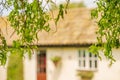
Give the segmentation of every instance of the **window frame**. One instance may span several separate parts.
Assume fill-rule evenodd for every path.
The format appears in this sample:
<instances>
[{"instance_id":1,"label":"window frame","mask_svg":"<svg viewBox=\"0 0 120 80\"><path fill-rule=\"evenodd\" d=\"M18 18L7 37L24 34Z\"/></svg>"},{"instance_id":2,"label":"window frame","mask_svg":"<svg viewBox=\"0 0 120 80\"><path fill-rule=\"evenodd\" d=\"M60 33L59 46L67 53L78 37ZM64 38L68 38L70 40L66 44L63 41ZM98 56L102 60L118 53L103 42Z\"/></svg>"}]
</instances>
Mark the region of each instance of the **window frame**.
<instances>
[{"instance_id":1,"label":"window frame","mask_svg":"<svg viewBox=\"0 0 120 80\"><path fill-rule=\"evenodd\" d=\"M97 71L98 67L98 59L97 55L95 55L89 52L88 49L79 49L77 55L78 53L77 58L78 56L77 62L78 60L77 65L78 68L76 69L81 70L86 70L93 71ZM91 64L91 68L90 66ZM91 56L91 57L90 58L90 56ZM90 63L90 61L91 61L91 62Z\"/></svg>"}]
</instances>

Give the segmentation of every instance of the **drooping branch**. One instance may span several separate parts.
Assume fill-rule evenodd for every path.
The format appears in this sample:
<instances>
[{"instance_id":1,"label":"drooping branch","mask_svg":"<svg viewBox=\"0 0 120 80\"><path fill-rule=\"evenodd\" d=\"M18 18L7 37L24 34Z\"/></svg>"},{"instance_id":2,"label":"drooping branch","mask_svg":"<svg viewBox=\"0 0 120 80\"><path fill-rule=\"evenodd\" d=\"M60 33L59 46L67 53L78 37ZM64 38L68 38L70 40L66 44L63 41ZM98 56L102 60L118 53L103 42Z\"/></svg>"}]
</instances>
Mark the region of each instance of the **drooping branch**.
<instances>
[{"instance_id":1,"label":"drooping branch","mask_svg":"<svg viewBox=\"0 0 120 80\"><path fill-rule=\"evenodd\" d=\"M0 2L0 6L2 6L0 10L1 14L3 13L4 9L10 10L8 9L11 8L10 13L8 16L8 20L10 23L10 28L11 26L14 30L13 34L12 34L13 36L15 32L19 38L18 39L13 41L12 49L18 49L22 51L24 50L20 48L22 47L20 46L25 46L25 48L30 49L25 51L29 51L28 54L30 51L32 47L31 46L37 39L38 41L38 37L37 35L40 31L44 30L48 32L50 31L49 21L53 20L57 25L57 23L61 17L62 19L67 7L62 5L61 3L59 10L58 17L54 18L53 19L49 13L48 15L49 11L49 10L46 9L47 4L48 5L52 4L54 3L50 0L34 0L31 2L26 1L28 0L3 0ZM0 34L3 37L0 37L1 41L4 46L1 46L1 50L2 48L0 55L0 64L5 64L6 60L6 53L9 51L13 52L12 51L12 50L7 48L8 44L7 45L6 40L2 34ZM67 0L67 4L66 2L67 6L70 0ZM4 53L5 58L2 56ZM46 2L46 3L44 6L43 3ZM56 3L53 4L56 5ZM48 7L50 7L49 5Z\"/></svg>"},{"instance_id":2,"label":"drooping branch","mask_svg":"<svg viewBox=\"0 0 120 80\"><path fill-rule=\"evenodd\" d=\"M96 48L98 48L98 50L102 50L103 51L105 56L112 61L111 62L111 63L115 61L115 60L112 54L112 49L115 48L119 48L120 46L120 0L99 0L95 3L97 3L97 8L92 11L92 17L96 19L97 19L98 29L97 33L98 37L97 36L98 41L99 42L91 47Z\"/></svg>"}]
</instances>

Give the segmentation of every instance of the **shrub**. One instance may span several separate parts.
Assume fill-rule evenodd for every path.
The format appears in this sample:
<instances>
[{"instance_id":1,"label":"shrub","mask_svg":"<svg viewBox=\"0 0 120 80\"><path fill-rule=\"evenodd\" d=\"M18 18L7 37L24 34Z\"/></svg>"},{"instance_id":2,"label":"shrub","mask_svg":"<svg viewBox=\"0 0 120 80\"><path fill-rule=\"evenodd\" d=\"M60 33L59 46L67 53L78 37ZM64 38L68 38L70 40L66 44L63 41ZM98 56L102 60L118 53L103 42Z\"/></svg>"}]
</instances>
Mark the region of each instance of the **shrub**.
<instances>
[{"instance_id":1,"label":"shrub","mask_svg":"<svg viewBox=\"0 0 120 80\"><path fill-rule=\"evenodd\" d=\"M20 53L13 53L11 54L10 54L7 68L7 80L23 80L23 61L21 55L18 54Z\"/></svg>"},{"instance_id":2,"label":"shrub","mask_svg":"<svg viewBox=\"0 0 120 80\"><path fill-rule=\"evenodd\" d=\"M57 56L55 56L50 59L54 62L59 62L61 59L61 57Z\"/></svg>"},{"instance_id":3,"label":"shrub","mask_svg":"<svg viewBox=\"0 0 120 80\"><path fill-rule=\"evenodd\" d=\"M94 75L93 71L78 71L77 75L81 77L83 80L83 78L86 79L91 79L95 76Z\"/></svg>"}]
</instances>

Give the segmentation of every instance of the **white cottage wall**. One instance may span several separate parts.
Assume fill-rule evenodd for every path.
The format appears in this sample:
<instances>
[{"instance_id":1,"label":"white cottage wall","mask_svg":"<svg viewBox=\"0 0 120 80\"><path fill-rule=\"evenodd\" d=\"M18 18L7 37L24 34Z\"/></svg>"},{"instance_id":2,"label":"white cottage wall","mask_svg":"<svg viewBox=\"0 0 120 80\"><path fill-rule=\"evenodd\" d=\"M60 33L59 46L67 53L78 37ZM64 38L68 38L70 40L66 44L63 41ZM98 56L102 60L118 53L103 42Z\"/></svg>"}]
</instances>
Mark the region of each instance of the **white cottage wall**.
<instances>
[{"instance_id":1,"label":"white cottage wall","mask_svg":"<svg viewBox=\"0 0 120 80\"><path fill-rule=\"evenodd\" d=\"M47 80L80 80L76 74L78 68L77 67L78 63L77 59L78 61L78 50L82 48L48 48L46 49L47 57L47 75L46 73L47 77ZM113 50L113 54L116 60L116 61L111 67L107 66L109 65L108 59L107 61L106 59L102 54L101 56L103 57L101 62L100 60L98 63L98 69L95 73L95 75L93 79L94 80L120 80L120 53L120 49L117 50ZM26 58L25 57L24 64L24 78L25 76L24 80L37 80L37 75L36 68L37 70L36 63L36 54L33 54L33 56L31 60L30 60ZM61 59L61 64L60 62L58 66L56 66L54 65L51 59L54 56L59 56L63 59ZM1 78L0 80L2 80Z\"/></svg>"},{"instance_id":2,"label":"white cottage wall","mask_svg":"<svg viewBox=\"0 0 120 80\"><path fill-rule=\"evenodd\" d=\"M102 56L102 60L100 61L99 62L98 66L98 70L99 71L95 72L95 76L93 80L120 80L120 49L114 49L113 51L113 55L116 60L116 61L110 68L108 60L103 56L105 55L100 55Z\"/></svg>"},{"instance_id":3,"label":"white cottage wall","mask_svg":"<svg viewBox=\"0 0 120 80\"><path fill-rule=\"evenodd\" d=\"M37 64L36 59L37 61L36 57L36 53L34 53L33 55L32 53L32 58L30 60L29 57L26 55L25 57L23 61L24 61L24 80L37 80Z\"/></svg>"},{"instance_id":4,"label":"white cottage wall","mask_svg":"<svg viewBox=\"0 0 120 80\"><path fill-rule=\"evenodd\" d=\"M6 67L2 66L0 66L0 80L6 80L7 76L6 78L7 74L7 70Z\"/></svg>"},{"instance_id":5,"label":"white cottage wall","mask_svg":"<svg viewBox=\"0 0 120 80\"><path fill-rule=\"evenodd\" d=\"M76 48L50 48L48 49L47 50L47 54L48 52L47 57L47 64L48 62L47 69L47 80L77 80L76 74L77 68L77 57L78 49ZM58 65L60 66L55 66L51 60L51 58L54 56L60 56L62 59L61 64Z\"/></svg>"},{"instance_id":6,"label":"white cottage wall","mask_svg":"<svg viewBox=\"0 0 120 80\"><path fill-rule=\"evenodd\" d=\"M76 75L78 61L77 60L78 56L78 52L79 48L61 48L61 49L59 48L55 49L51 48L47 50L47 65L48 63L47 68L47 80L79 80L79 79ZM95 71L95 75L93 79L94 80L120 80L120 76L119 78L120 72L120 49L114 49L113 52L114 58L115 56L116 61L110 68L109 65L109 61L103 56L105 55L101 55L102 59L102 61L99 60L98 63L98 69L99 70ZM61 56L62 59L61 66L55 67L51 60L49 59L53 56Z\"/></svg>"}]
</instances>

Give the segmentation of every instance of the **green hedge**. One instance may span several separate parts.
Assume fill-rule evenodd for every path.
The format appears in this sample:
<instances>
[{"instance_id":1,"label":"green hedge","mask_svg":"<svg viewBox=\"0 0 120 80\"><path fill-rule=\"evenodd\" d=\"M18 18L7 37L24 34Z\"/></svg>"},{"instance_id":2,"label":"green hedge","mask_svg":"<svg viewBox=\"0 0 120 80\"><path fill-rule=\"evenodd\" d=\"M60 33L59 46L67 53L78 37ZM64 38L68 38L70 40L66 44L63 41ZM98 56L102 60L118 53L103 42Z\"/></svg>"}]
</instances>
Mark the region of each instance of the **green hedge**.
<instances>
[{"instance_id":1,"label":"green hedge","mask_svg":"<svg viewBox=\"0 0 120 80\"><path fill-rule=\"evenodd\" d=\"M9 57L8 65L7 70L7 80L23 80L23 60L21 56L21 55L18 54L20 53L12 53Z\"/></svg>"}]
</instances>

